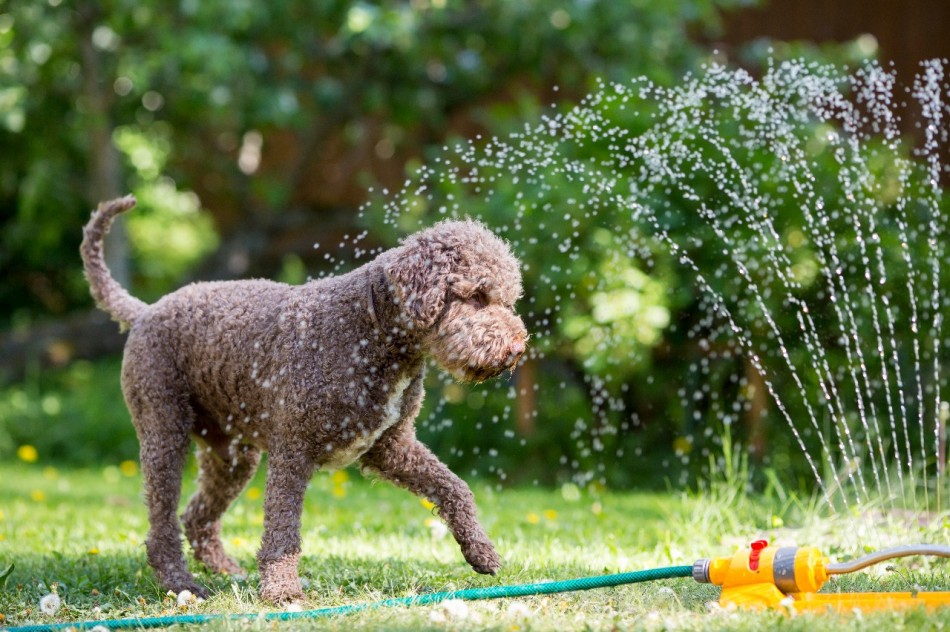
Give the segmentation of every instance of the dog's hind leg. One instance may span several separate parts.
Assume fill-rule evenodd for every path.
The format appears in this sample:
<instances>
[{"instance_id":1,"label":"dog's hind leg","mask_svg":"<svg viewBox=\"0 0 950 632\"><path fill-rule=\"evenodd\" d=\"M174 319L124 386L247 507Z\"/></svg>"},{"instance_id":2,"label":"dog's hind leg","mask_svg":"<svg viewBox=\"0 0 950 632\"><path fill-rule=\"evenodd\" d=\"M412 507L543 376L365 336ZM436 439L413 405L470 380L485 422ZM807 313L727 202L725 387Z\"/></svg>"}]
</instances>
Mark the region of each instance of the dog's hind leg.
<instances>
[{"instance_id":1,"label":"dog's hind leg","mask_svg":"<svg viewBox=\"0 0 950 632\"><path fill-rule=\"evenodd\" d=\"M189 443L187 434L184 441L178 441L173 437L156 445L147 441L142 443L140 455L150 527L146 542L147 560L154 570L162 587L177 593L187 590L200 597L208 596L207 590L198 585L189 571L184 557L177 511L181 493L182 473Z\"/></svg>"},{"instance_id":2,"label":"dog's hind leg","mask_svg":"<svg viewBox=\"0 0 950 632\"><path fill-rule=\"evenodd\" d=\"M149 530L146 540L147 559L163 588L178 593L187 589L197 596L206 597L209 592L199 585L189 571L184 557L178 513L183 471L190 443L189 432L194 420L194 412L188 404L177 374L167 367L174 366L151 348L139 346L134 331L127 346L122 377L123 390L140 443L140 458L149 522Z\"/></svg>"},{"instance_id":3,"label":"dog's hind leg","mask_svg":"<svg viewBox=\"0 0 950 632\"><path fill-rule=\"evenodd\" d=\"M181 530L177 513L181 494L182 474L190 442L188 432L162 432L153 421L153 416L175 415L175 410L157 410L146 414L147 419L142 419L142 413L136 414L137 427L148 431L139 430L140 458L150 527L146 541L147 558L163 588L179 593L186 589L198 596L207 596L208 592L196 583L194 578L188 570L182 547Z\"/></svg>"},{"instance_id":4,"label":"dog's hind leg","mask_svg":"<svg viewBox=\"0 0 950 632\"><path fill-rule=\"evenodd\" d=\"M197 456L199 467L198 490L190 500L182 516L185 532L194 552L194 557L213 571L237 574L242 572L241 568L224 550L220 537L221 526L220 519L223 514L242 491L257 469L261 455L259 450L251 446L234 444L229 451L222 455L215 452L211 446L199 445Z\"/></svg>"}]
</instances>

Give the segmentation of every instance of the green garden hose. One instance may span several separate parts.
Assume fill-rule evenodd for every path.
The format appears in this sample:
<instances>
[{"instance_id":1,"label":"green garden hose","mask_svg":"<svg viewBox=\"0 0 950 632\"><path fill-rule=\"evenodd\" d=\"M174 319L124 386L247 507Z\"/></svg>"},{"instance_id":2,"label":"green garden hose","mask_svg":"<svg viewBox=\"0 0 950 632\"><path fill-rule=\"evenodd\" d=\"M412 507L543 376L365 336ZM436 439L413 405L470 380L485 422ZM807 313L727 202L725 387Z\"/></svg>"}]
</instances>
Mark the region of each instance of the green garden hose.
<instances>
[{"instance_id":1,"label":"green garden hose","mask_svg":"<svg viewBox=\"0 0 950 632\"><path fill-rule=\"evenodd\" d=\"M319 618L342 615L385 607L428 605L451 599L464 600L481 600L518 597L578 591L673 578L692 577L692 565L684 565L624 573L551 582L489 587L443 592L299 612L250 613L238 614L202 614L47 624L28 625L1 629L5 632L52 632L70 629L86 630L99 626L112 630L156 628L174 625L201 624L227 620L233 621L244 620L282 621Z\"/></svg>"}]
</instances>

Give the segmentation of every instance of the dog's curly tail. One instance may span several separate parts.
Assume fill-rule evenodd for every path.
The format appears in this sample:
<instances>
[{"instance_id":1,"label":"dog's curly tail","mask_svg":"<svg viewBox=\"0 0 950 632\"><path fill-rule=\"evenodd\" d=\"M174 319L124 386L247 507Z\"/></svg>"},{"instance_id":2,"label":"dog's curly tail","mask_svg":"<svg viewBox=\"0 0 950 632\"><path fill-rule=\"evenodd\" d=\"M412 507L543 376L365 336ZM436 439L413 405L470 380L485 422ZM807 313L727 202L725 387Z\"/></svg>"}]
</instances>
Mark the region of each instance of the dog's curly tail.
<instances>
[{"instance_id":1,"label":"dog's curly tail","mask_svg":"<svg viewBox=\"0 0 950 632\"><path fill-rule=\"evenodd\" d=\"M80 250L84 266L85 275L90 285L90 291L98 307L112 316L113 320L119 322L122 329L128 328L147 307L146 303L130 295L111 275L103 257L103 238L108 231L115 216L132 208L136 203L135 198L131 195L100 203L83 230L83 239Z\"/></svg>"}]
</instances>

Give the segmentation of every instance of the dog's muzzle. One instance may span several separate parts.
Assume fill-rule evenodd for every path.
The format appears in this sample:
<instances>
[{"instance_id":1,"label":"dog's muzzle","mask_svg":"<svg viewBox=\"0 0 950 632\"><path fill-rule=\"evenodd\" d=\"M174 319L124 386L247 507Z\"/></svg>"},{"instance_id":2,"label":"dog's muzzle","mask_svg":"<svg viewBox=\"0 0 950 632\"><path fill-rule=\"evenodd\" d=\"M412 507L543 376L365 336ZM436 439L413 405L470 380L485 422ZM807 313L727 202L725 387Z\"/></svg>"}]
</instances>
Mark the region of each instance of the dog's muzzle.
<instances>
[{"instance_id":1,"label":"dog's muzzle","mask_svg":"<svg viewBox=\"0 0 950 632\"><path fill-rule=\"evenodd\" d=\"M504 363L502 371L515 368L520 360L526 349L525 341L521 339L515 339L510 345L509 350L509 354Z\"/></svg>"},{"instance_id":2,"label":"dog's muzzle","mask_svg":"<svg viewBox=\"0 0 950 632\"><path fill-rule=\"evenodd\" d=\"M526 349L526 345L523 339L516 339L510 343L507 356L497 365L478 367L471 367L471 371L474 381L481 382L499 376L507 370L514 370L520 360Z\"/></svg>"}]
</instances>

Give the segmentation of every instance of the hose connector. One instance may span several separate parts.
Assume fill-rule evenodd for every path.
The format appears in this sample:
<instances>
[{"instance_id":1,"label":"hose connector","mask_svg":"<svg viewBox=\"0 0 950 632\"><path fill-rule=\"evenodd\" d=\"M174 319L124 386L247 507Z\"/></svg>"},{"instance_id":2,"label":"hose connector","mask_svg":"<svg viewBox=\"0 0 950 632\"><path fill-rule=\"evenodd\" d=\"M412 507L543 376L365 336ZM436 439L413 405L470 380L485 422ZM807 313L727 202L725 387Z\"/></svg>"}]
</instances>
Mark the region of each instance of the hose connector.
<instances>
[{"instance_id":1,"label":"hose connector","mask_svg":"<svg viewBox=\"0 0 950 632\"><path fill-rule=\"evenodd\" d=\"M711 561L709 558L702 558L694 562L692 568L692 578L699 583L711 583L709 572Z\"/></svg>"}]
</instances>

